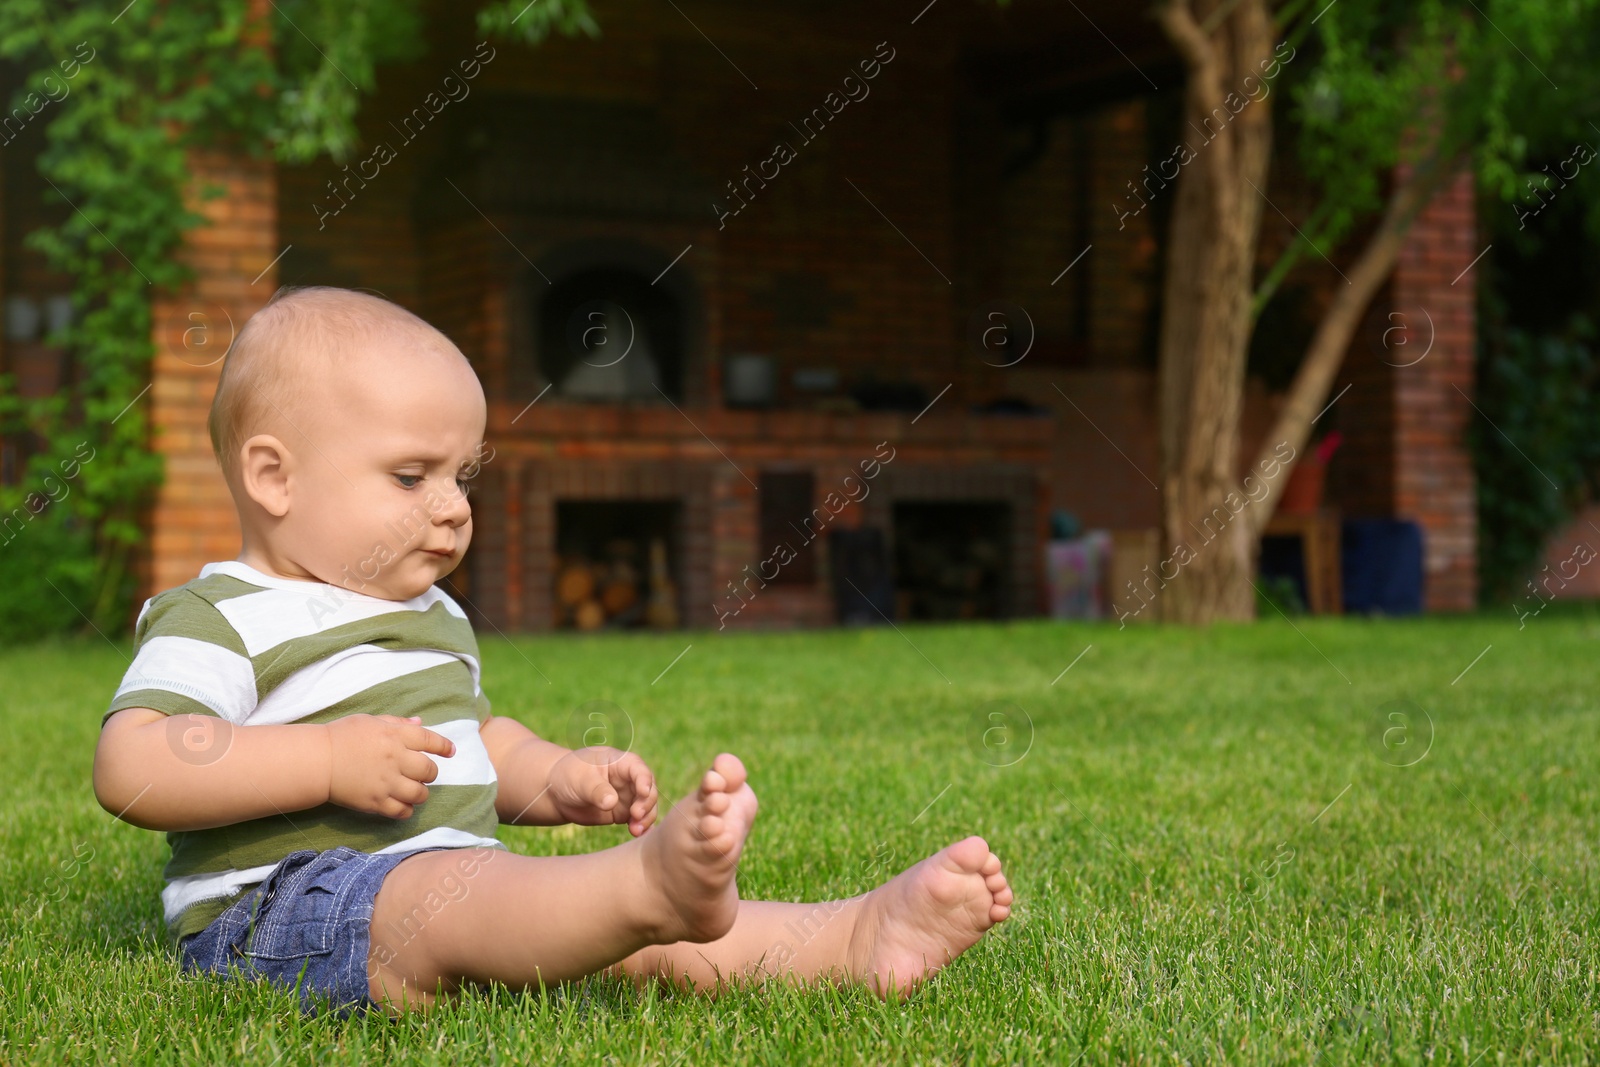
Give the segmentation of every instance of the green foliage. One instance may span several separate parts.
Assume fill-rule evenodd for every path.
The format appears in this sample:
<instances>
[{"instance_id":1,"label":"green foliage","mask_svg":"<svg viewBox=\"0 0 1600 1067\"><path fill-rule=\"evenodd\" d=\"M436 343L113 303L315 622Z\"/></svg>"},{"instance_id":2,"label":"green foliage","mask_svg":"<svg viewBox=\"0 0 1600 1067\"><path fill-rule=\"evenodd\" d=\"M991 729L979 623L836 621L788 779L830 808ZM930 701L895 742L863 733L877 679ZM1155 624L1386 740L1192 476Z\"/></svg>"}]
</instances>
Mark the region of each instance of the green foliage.
<instances>
[{"instance_id":1,"label":"green foliage","mask_svg":"<svg viewBox=\"0 0 1600 1067\"><path fill-rule=\"evenodd\" d=\"M1517 196L1529 175L1530 148L1546 142L1577 137L1600 112L1594 105L1600 81L1592 62L1592 44L1600 39L1600 1L1586 0L1343 0L1331 6L1294 1L1281 8L1280 20L1288 39L1298 42L1297 58L1284 66L1292 104L1289 115L1302 169L1319 186L1323 199L1293 254L1316 249L1327 254L1382 209L1395 166L1465 166L1473 171L1480 188L1503 201Z\"/></svg>"},{"instance_id":2,"label":"green foliage","mask_svg":"<svg viewBox=\"0 0 1600 1067\"><path fill-rule=\"evenodd\" d=\"M1479 569L1484 599L1498 604L1522 594L1522 585L1541 558L1552 531L1567 519L1600 478L1600 363L1593 326L1576 316L1567 335L1534 334L1518 329L1506 330L1503 336L1486 335L1480 343L1477 415L1470 435L1478 477Z\"/></svg>"},{"instance_id":3,"label":"green foliage","mask_svg":"<svg viewBox=\"0 0 1600 1067\"><path fill-rule=\"evenodd\" d=\"M1262 577L1257 584L1256 593L1257 616L1263 618L1277 612L1287 616L1305 615L1307 610L1294 580L1288 576L1281 575L1270 577Z\"/></svg>"},{"instance_id":4,"label":"green foliage","mask_svg":"<svg viewBox=\"0 0 1600 1067\"><path fill-rule=\"evenodd\" d=\"M584 0L497 0L488 4L477 13L479 32L521 41L529 45L538 45L554 31L573 38L582 33L592 38L599 36L599 27Z\"/></svg>"},{"instance_id":5,"label":"green foliage","mask_svg":"<svg viewBox=\"0 0 1600 1067\"><path fill-rule=\"evenodd\" d=\"M279 110L268 140L276 146L278 159L288 162L305 162L325 153L341 163L355 156L359 138L354 123L362 95L373 91L379 62L413 60L424 52L424 24L419 0L348 0L344 3L330 3L325 0L288 0L274 4L277 16L273 34L288 75L280 78Z\"/></svg>"},{"instance_id":6,"label":"green foliage","mask_svg":"<svg viewBox=\"0 0 1600 1067\"><path fill-rule=\"evenodd\" d=\"M50 508L69 512L52 527L91 526L93 576L87 601L74 606L98 625L112 627L126 611L131 558L139 539L138 512L160 479L160 465L148 452L145 409L135 402L146 384L152 351L150 302L153 291L181 286L186 274L172 256L184 230L200 219L185 207L185 148L190 138L245 123L265 109L254 89L271 75L265 52L234 54L223 46L241 25L244 3L132 7L120 20L112 4L59 5L25 0L0 7L0 56L33 69L11 103L29 113L29 93L50 93L51 81L71 88L45 115L47 140L37 164L52 188L45 196L62 207L60 224L31 232L27 243L74 280L75 322L57 341L71 349L74 379L69 393L29 404L7 389L0 423L8 432L31 431L43 447L30 461L23 492L36 492L85 439L97 455L79 477L78 490ZM34 532L26 552L0 552L0 579L10 585L33 571L29 558L46 539L47 530ZM83 569L69 559L87 543L81 536L47 542L64 554L62 566Z\"/></svg>"},{"instance_id":7,"label":"green foliage","mask_svg":"<svg viewBox=\"0 0 1600 1067\"><path fill-rule=\"evenodd\" d=\"M62 221L29 234L28 243L74 282L75 322L56 341L70 350L73 379L61 396L21 400L12 381L0 380L0 432L30 437L38 444L20 488L0 495L5 514L38 491L83 440L96 452L69 494L44 512L65 511L30 532L25 551L0 544L0 589L24 612L30 598L10 594L39 573L74 574L74 610L104 630L120 629L129 614L132 558L142 536L139 517L162 478L161 462L151 451L143 397L152 357L151 300L156 293L180 290L189 273L174 257L186 231L203 220L187 207L186 193L214 197L220 189L189 189L188 151L204 144L302 163L325 153L337 160L352 156L358 141L354 116L382 61L415 58L425 47L421 0L273 0L269 26L251 24L249 0L171 0L159 4L104 0L67 4L37 0L9 0L0 6L0 57L30 72L9 103L46 126L47 145L37 161ZM479 14L485 26L533 42L550 33L598 32L584 0L542 0L521 19L494 3ZM60 617L40 612L40 633Z\"/></svg>"},{"instance_id":8,"label":"green foliage","mask_svg":"<svg viewBox=\"0 0 1600 1067\"><path fill-rule=\"evenodd\" d=\"M19 644L49 633L63 633L83 625L84 619L75 606L89 603L92 596L94 552L92 531L71 509L44 503L51 498L43 487L27 493L10 490L0 492L0 575L6 583L4 596L0 598L0 646Z\"/></svg>"},{"instance_id":9,"label":"green foliage","mask_svg":"<svg viewBox=\"0 0 1600 1067\"><path fill-rule=\"evenodd\" d=\"M1493 248L1480 267L1477 407L1472 442L1478 486L1480 587L1486 603L1527 596L1526 580L1538 565L1552 532L1600 487L1600 347L1591 315L1600 291L1600 254L1595 245L1595 219L1600 216L1600 176L1579 163L1600 136L1581 137L1559 128L1525 144L1534 178L1523 182L1523 192L1508 204L1491 190L1480 197L1479 224L1483 242Z\"/></svg>"},{"instance_id":10,"label":"green foliage","mask_svg":"<svg viewBox=\"0 0 1600 1067\"><path fill-rule=\"evenodd\" d=\"M1382 207L1387 175L1401 159L1408 135L1419 119L1419 104L1446 82L1446 51L1436 3L1396 4L1374 0L1348 0L1323 13L1314 26L1302 27L1294 59L1285 65L1302 169L1322 190L1323 200L1310 241L1326 255L1340 239ZM1442 127L1442 150L1454 148L1453 127Z\"/></svg>"}]
</instances>

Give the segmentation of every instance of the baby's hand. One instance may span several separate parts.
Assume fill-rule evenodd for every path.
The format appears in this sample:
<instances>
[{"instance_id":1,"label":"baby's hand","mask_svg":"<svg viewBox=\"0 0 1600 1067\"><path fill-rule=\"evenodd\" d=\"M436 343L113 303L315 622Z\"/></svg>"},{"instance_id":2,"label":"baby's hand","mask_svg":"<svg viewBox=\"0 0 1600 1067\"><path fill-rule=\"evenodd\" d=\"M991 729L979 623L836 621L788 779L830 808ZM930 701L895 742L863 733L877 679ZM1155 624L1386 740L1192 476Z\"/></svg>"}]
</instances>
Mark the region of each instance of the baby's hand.
<instances>
[{"instance_id":1,"label":"baby's hand","mask_svg":"<svg viewBox=\"0 0 1600 1067\"><path fill-rule=\"evenodd\" d=\"M330 802L355 810L400 819L409 818L430 793L425 783L433 781L439 772L436 764L424 752L448 758L456 753L453 741L421 726L420 719L358 714L343 717L327 724L331 748Z\"/></svg>"},{"instance_id":2,"label":"baby's hand","mask_svg":"<svg viewBox=\"0 0 1600 1067\"><path fill-rule=\"evenodd\" d=\"M638 756L605 746L593 746L573 751L556 762L550 773L549 790L554 808L564 821L585 825L606 825L626 823L632 836L641 836L655 820L657 795L653 774Z\"/></svg>"}]
</instances>

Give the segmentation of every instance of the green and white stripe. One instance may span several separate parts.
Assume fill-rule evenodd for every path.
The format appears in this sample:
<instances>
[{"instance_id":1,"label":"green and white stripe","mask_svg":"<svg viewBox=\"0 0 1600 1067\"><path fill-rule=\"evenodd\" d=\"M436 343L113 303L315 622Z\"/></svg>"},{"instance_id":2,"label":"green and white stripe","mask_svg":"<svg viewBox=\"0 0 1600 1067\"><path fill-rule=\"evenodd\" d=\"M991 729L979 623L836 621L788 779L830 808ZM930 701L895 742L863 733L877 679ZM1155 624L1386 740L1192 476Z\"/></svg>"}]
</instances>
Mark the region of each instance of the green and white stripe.
<instances>
[{"instance_id":1,"label":"green and white stripe","mask_svg":"<svg viewBox=\"0 0 1600 1067\"><path fill-rule=\"evenodd\" d=\"M106 714L137 706L171 714L215 715L240 725L328 722L353 713L413 716L456 743L454 758L433 757L440 771L427 799L408 820L395 820L329 805L211 829L168 833L172 853L162 896L167 923L176 938L199 931L292 851L347 846L367 852L396 852L428 847L497 846L496 775L478 731L490 708L481 686L476 637L459 605L437 587L405 602L387 601L320 583L272 578L236 560L207 564L198 578L146 601L136 625L135 658Z\"/></svg>"}]
</instances>

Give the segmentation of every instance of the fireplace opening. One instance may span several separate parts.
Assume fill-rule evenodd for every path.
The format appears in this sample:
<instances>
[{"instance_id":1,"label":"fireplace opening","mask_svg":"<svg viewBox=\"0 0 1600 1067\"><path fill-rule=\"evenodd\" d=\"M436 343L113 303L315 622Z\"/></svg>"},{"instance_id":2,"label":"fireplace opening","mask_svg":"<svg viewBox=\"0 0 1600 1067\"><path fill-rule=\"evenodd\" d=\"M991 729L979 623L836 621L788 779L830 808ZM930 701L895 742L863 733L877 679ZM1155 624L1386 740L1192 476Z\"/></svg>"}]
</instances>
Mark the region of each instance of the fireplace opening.
<instances>
[{"instance_id":1,"label":"fireplace opening","mask_svg":"<svg viewBox=\"0 0 1600 1067\"><path fill-rule=\"evenodd\" d=\"M555 627L582 630L649 628L671 630L681 625L680 579L677 572L680 553L681 504L673 500L570 500L556 502L557 565L553 593Z\"/></svg>"},{"instance_id":2,"label":"fireplace opening","mask_svg":"<svg viewBox=\"0 0 1600 1067\"><path fill-rule=\"evenodd\" d=\"M538 361L541 374L559 396L573 400L611 403L631 401L660 402L663 394L676 401L682 399L685 344L684 308L671 287L653 285L650 275L626 265L603 264L582 268L555 279L538 303Z\"/></svg>"},{"instance_id":3,"label":"fireplace opening","mask_svg":"<svg viewBox=\"0 0 1600 1067\"><path fill-rule=\"evenodd\" d=\"M899 502L893 505L894 560L897 614L902 619L941 620L1004 618L1009 614L1008 574L1010 534L1010 505L1000 502L976 501L940 502Z\"/></svg>"}]
</instances>

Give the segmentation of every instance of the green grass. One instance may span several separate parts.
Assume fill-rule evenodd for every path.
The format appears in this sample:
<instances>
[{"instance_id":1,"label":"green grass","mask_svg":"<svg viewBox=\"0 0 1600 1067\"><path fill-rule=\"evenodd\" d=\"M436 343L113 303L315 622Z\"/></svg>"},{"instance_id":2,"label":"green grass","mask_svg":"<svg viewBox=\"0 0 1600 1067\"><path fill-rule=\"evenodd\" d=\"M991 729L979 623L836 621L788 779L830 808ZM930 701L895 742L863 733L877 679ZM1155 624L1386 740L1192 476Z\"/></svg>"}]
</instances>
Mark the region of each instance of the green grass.
<instances>
[{"instance_id":1,"label":"green grass","mask_svg":"<svg viewBox=\"0 0 1600 1067\"><path fill-rule=\"evenodd\" d=\"M1004 859L1019 897L1014 917L909 1001L886 1005L854 989L739 991L716 1000L592 980L540 993L472 996L426 1020L303 1019L286 993L179 975L159 925L161 836L115 822L95 804L88 781L98 718L127 662L103 640L0 652L0 739L7 757L0 839L0 1062L505 1063L979 1062L1124 1063L1576 1063L1600 1060L1596 872L1600 622L1587 612L1548 613L1517 630L1508 615L1405 621L1297 620L1198 631L1035 624L735 636L706 633L635 638L483 640L485 687L496 708L559 740L584 702L609 699L631 717L639 750L675 796L723 748L745 758L763 805L739 879L745 896L796 900L860 892L883 856L900 866L967 833L983 833ZM503 838L525 853L585 851L620 840L621 830L514 829ZM988 734L983 716L996 701L1020 707L1033 722ZM693 649L652 683L690 640Z\"/></svg>"}]
</instances>

